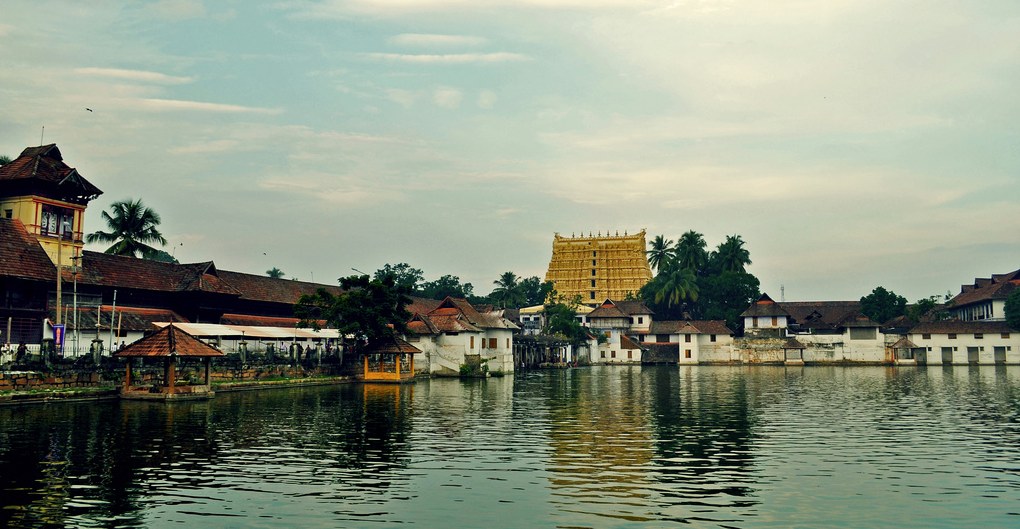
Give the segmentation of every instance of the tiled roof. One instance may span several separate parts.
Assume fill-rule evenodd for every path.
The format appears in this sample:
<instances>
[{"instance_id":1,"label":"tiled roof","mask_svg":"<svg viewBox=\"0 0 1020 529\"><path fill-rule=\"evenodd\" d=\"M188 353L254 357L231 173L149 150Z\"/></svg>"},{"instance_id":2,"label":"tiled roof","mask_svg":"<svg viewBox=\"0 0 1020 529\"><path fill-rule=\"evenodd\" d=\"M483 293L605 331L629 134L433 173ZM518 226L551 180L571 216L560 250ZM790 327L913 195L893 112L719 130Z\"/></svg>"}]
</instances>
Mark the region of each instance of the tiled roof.
<instances>
[{"instance_id":1,"label":"tiled roof","mask_svg":"<svg viewBox=\"0 0 1020 529\"><path fill-rule=\"evenodd\" d=\"M919 347L905 336L895 342L891 347L895 349L913 349Z\"/></svg>"},{"instance_id":2,"label":"tiled roof","mask_svg":"<svg viewBox=\"0 0 1020 529\"><path fill-rule=\"evenodd\" d=\"M218 277L240 293L241 299L272 302L288 304L295 304L302 295L314 295L321 287L334 295L338 295L342 292L338 286L283 279L275 279L267 276L220 270L218 273Z\"/></svg>"},{"instance_id":3,"label":"tiled roof","mask_svg":"<svg viewBox=\"0 0 1020 529\"><path fill-rule=\"evenodd\" d=\"M222 315L219 323L223 325L232 325L288 328L295 327L301 320L298 318L278 317L260 316L230 313ZM319 321L320 326L325 326L325 321Z\"/></svg>"},{"instance_id":4,"label":"tiled roof","mask_svg":"<svg viewBox=\"0 0 1020 529\"><path fill-rule=\"evenodd\" d=\"M56 268L36 239L28 233L23 224L18 219L0 219L0 276L34 280L51 281L56 281Z\"/></svg>"},{"instance_id":5,"label":"tiled roof","mask_svg":"<svg viewBox=\"0 0 1020 529\"><path fill-rule=\"evenodd\" d=\"M114 328L124 331L145 332L153 330L155 322L187 322L189 321L172 310L123 306L117 306L113 322ZM77 325L82 336L88 336L97 329L96 324L97 316L101 319L99 329L109 332L111 323L111 312L115 309L110 305L103 305L99 307L79 307ZM69 310L63 314L63 320L69 331L73 325L73 311ZM55 312L51 309L50 317L55 318Z\"/></svg>"},{"instance_id":6,"label":"tiled roof","mask_svg":"<svg viewBox=\"0 0 1020 529\"><path fill-rule=\"evenodd\" d=\"M622 349L626 350L641 349L641 345L636 342L629 337L625 335L621 335L620 339L621 347Z\"/></svg>"},{"instance_id":7,"label":"tiled roof","mask_svg":"<svg viewBox=\"0 0 1020 529\"><path fill-rule=\"evenodd\" d=\"M626 314L631 315L650 315L655 313L641 301L635 300L626 300L624 301L619 301L615 302L617 307Z\"/></svg>"},{"instance_id":8,"label":"tiled roof","mask_svg":"<svg viewBox=\"0 0 1020 529\"><path fill-rule=\"evenodd\" d=\"M369 352L376 354L417 354L422 352L421 350L402 339L393 336L392 338L370 346Z\"/></svg>"},{"instance_id":9,"label":"tiled roof","mask_svg":"<svg viewBox=\"0 0 1020 529\"><path fill-rule=\"evenodd\" d=\"M165 357L174 354L180 357L212 357L225 356L222 352L170 324L153 334L134 342L111 356L118 357Z\"/></svg>"},{"instance_id":10,"label":"tiled roof","mask_svg":"<svg viewBox=\"0 0 1020 529\"><path fill-rule=\"evenodd\" d=\"M408 312L412 314L418 313L419 314L427 314L441 305L443 300L436 300L411 296L411 303L405 307Z\"/></svg>"},{"instance_id":11,"label":"tiled roof","mask_svg":"<svg viewBox=\"0 0 1020 529\"><path fill-rule=\"evenodd\" d=\"M785 309L767 295L763 293L761 297L740 315L743 317L753 317L789 316Z\"/></svg>"},{"instance_id":12,"label":"tiled roof","mask_svg":"<svg viewBox=\"0 0 1020 529\"><path fill-rule=\"evenodd\" d=\"M806 349L805 345L794 337L789 337L786 341L783 346L784 349Z\"/></svg>"},{"instance_id":13,"label":"tiled roof","mask_svg":"<svg viewBox=\"0 0 1020 529\"><path fill-rule=\"evenodd\" d=\"M1020 270L1004 274L997 274L989 278L976 278L973 285L962 285L960 294L953 298L949 304L955 308L989 300L1001 300L1006 298L1020 286Z\"/></svg>"},{"instance_id":14,"label":"tiled roof","mask_svg":"<svg viewBox=\"0 0 1020 529\"><path fill-rule=\"evenodd\" d=\"M650 328L649 334L701 334L732 335L733 331L728 328L723 320L663 320L661 321L653 321Z\"/></svg>"},{"instance_id":15,"label":"tiled roof","mask_svg":"<svg viewBox=\"0 0 1020 529\"><path fill-rule=\"evenodd\" d=\"M76 202L83 202L102 194L100 190L79 174L76 169L70 167L63 162L62 155L55 144L26 148L16 159L0 167L0 188L16 187L12 191L19 192L20 186L30 183L36 182L53 189L56 195L50 198L66 199Z\"/></svg>"},{"instance_id":16,"label":"tiled roof","mask_svg":"<svg viewBox=\"0 0 1020 529\"><path fill-rule=\"evenodd\" d=\"M955 333L959 334L980 333L986 333L990 334L1016 332L1017 330L1011 329L1008 323L1004 321L975 321L945 320L947 321L929 322L922 322L910 329L909 334L944 334Z\"/></svg>"}]
</instances>

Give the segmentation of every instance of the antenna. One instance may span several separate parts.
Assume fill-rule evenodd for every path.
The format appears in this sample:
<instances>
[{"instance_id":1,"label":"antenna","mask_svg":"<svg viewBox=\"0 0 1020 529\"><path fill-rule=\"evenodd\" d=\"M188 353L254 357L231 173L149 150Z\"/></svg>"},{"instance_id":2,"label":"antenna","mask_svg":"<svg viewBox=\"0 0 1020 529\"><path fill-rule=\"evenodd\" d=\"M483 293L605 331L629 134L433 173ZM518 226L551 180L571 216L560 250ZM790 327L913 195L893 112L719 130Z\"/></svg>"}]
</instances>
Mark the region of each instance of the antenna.
<instances>
[{"instance_id":1,"label":"antenna","mask_svg":"<svg viewBox=\"0 0 1020 529\"><path fill-rule=\"evenodd\" d=\"M781 302L785 302L785 285L781 284Z\"/></svg>"},{"instance_id":2,"label":"antenna","mask_svg":"<svg viewBox=\"0 0 1020 529\"><path fill-rule=\"evenodd\" d=\"M45 126L42 126L41 130L40 139L40 146L44 145L43 144L43 141L45 129Z\"/></svg>"}]
</instances>

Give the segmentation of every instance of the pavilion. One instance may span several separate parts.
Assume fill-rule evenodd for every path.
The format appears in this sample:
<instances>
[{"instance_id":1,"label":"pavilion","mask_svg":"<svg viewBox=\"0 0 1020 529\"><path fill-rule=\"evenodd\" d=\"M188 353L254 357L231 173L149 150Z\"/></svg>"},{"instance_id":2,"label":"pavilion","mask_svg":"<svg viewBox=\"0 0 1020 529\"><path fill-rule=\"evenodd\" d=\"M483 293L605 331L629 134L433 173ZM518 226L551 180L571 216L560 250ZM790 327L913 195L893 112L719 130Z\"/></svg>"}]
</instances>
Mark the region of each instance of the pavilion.
<instances>
[{"instance_id":1,"label":"pavilion","mask_svg":"<svg viewBox=\"0 0 1020 529\"><path fill-rule=\"evenodd\" d=\"M111 356L129 359L127 366L121 397L127 399L146 400L193 399L209 399L215 394L211 391L209 374L211 358L226 356L222 352L196 338L173 324L169 324L160 330L127 346ZM160 385L133 385L132 358L164 358L163 374ZM186 358L195 358L204 360L204 378L201 384L177 385L177 363Z\"/></svg>"}]
</instances>

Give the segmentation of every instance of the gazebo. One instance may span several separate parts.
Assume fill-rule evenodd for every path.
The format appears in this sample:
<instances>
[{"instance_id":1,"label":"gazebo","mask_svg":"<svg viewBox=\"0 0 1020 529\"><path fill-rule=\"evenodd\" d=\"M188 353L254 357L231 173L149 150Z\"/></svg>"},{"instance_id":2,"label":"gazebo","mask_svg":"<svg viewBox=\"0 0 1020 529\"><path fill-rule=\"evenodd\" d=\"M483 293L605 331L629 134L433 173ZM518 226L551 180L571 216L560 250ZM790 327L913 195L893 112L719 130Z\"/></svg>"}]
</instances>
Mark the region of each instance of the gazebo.
<instances>
[{"instance_id":1,"label":"gazebo","mask_svg":"<svg viewBox=\"0 0 1020 529\"><path fill-rule=\"evenodd\" d=\"M377 382L400 383L413 381L414 373L414 355L422 352L421 350L402 339L394 336L378 343L367 350L363 356L363 380L367 382Z\"/></svg>"},{"instance_id":2,"label":"gazebo","mask_svg":"<svg viewBox=\"0 0 1020 529\"><path fill-rule=\"evenodd\" d=\"M804 365L803 354L806 347L802 342L793 337L789 337L783 345L784 359L784 365Z\"/></svg>"},{"instance_id":3,"label":"gazebo","mask_svg":"<svg viewBox=\"0 0 1020 529\"><path fill-rule=\"evenodd\" d=\"M164 358L164 371L161 385L133 385L132 361L128 361L123 387L121 391L121 398L140 400L199 399L211 398L214 394L209 384L210 358L226 356L222 352L196 338L190 334L171 324L158 331L131 344L111 356L123 358ZM176 384L176 372L178 361L185 358L199 358L204 360L204 382L200 384L180 385Z\"/></svg>"}]
</instances>

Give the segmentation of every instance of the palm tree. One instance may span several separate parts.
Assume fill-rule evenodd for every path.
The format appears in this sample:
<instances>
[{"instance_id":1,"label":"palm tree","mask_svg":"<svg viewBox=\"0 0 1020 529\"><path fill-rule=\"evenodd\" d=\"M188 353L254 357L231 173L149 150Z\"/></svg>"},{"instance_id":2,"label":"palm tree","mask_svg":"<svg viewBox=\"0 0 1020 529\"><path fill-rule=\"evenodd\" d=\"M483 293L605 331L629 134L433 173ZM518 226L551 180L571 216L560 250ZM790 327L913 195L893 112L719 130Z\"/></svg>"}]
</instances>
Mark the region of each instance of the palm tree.
<instances>
[{"instance_id":1,"label":"palm tree","mask_svg":"<svg viewBox=\"0 0 1020 529\"><path fill-rule=\"evenodd\" d=\"M282 278L285 274L283 271L276 267L274 267L266 271L266 274L271 278L278 279Z\"/></svg>"},{"instance_id":2,"label":"palm tree","mask_svg":"<svg viewBox=\"0 0 1020 529\"><path fill-rule=\"evenodd\" d=\"M657 304L665 301L668 307L681 304L685 301L697 301L699 292L694 272L686 268L674 267L662 273L653 281L655 290L654 299Z\"/></svg>"},{"instance_id":3,"label":"palm tree","mask_svg":"<svg viewBox=\"0 0 1020 529\"><path fill-rule=\"evenodd\" d=\"M740 235L727 236L725 241L719 245L716 251L712 256L721 272L745 272L745 267L751 264L749 252L744 246L744 242Z\"/></svg>"},{"instance_id":4,"label":"palm tree","mask_svg":"<svg viewBox=\"0 0 1020 529\"><path fill-rule=\"evenodd\" d=\"M5 165L12 162L13 160L9 156L5 155L0 155L0 166Z\"/></svg>"},{"instance_id":5,"label":"palm tree","mask_svg":"<svg viewBox=\"0 0 1020 529\"><path fill-rule=\"evenodd\" d=\"M694 271L696 273L703 271L708 262L709 255L706 249L706 242L701 234L693 230L689 230L678 239L674 252L676 256L677 263L680 267Z\"/></svg>"},{"instance_id":6,"label":"palm tree","mask_svg":"<svg viewBox=\"0 0 1020 529\"><path fill-rule=\"evenodd\" d=\"M89 243L114 243L104 252L108 254L147 258L154 256L160 251L149 245L157 242L161 246L165 246L167 241L160 233L157 228L161 220L157 213L143 205L141 199L133 201L129 199L122 201L114 202L110 207L111 212L103 211L101 217L105 220L110 231L99 231L86 235L85 240Z\"/></svg>"},{"instance_id":7,"label":"palm tree","mask_svg":"<svg viewBox=\"0 0 1020 529\"><path fill-rule=\"evenodd\" d=\"M519 308L525 301L525 295L521 288L519 279L514 272L510 271L502 273L500 278L493 282L496 287L490 295L502 308Z\"/></svg>"},{"instance_id":8,"label":"palm tree","mask_svg":"<svg viewBox=\"0 0 1020 529\"><path fill-rule=\"evenodd\" d=\"M672 240L664 238L664 235L658 235L651 241L651 250L647 250L649 265L659 271L661 271L662 267L670 258L674 250Z\"/></svg>"}]
</instances>

